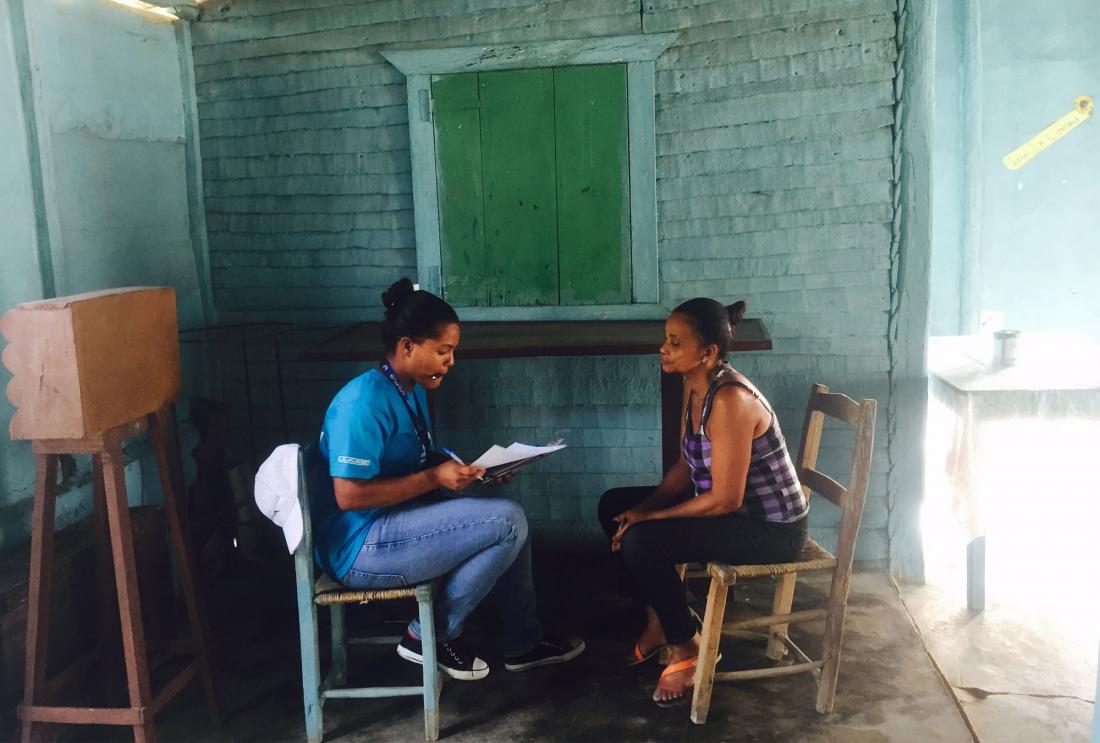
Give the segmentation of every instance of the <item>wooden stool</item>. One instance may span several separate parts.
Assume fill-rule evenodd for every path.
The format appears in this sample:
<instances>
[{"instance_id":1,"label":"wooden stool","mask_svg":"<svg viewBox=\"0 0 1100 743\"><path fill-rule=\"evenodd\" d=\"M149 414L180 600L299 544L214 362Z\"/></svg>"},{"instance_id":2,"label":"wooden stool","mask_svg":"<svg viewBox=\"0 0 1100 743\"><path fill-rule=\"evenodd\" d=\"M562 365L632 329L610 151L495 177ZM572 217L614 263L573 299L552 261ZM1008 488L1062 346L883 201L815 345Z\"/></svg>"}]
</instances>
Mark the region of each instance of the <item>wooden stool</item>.
<instances>
[{"instance_id":1,"label":"wooden stool","mask_svg":"<svg viewBox=\"0 0 1100 743\"><path fill-rule=\"evenodd\" d=\"M212 723L218 724L218 712L207 647L206 632L196 595L191 558L181 522L177 494L182 482L170 410L165 406L153 413L86 438L34 440L33 448L37 458L36 486L31 529L31 553L28 598L24 700L17 711L22 721L22 741L40 738L42 723L132 725L136 743L144 743L155 740L154 715L192 679L201 675ZM130 703L129 707L103 708L50 706L47 697L78 675L98 654L98 649L48 680L47 676L48 636L58 455L90 452L93 458L94 499L100 591L105 599L116 586L124 658ZM171 540L175 549L195 657L177 675L156 692L151 688L124 471L123 442L148 430L155 453ZM107 601L101 601L100 626L102 645L115 621Z\"/></svg>"}]
</instances>

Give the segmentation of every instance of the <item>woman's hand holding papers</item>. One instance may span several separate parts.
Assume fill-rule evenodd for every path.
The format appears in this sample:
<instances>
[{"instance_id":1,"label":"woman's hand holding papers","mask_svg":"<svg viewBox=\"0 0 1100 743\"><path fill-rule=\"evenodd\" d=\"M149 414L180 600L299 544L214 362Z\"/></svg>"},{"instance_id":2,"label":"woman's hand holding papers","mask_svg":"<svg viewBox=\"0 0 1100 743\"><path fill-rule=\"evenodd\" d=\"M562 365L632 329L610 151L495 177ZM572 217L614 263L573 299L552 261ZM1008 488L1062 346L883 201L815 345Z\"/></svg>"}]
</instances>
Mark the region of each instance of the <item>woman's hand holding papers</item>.
<instances>
[{"instance_id":1,"label":"woman's hand holding papers","mask_svg":"<svg viewBox=\"0 0 1100 743\"><path fill-rule=\"evenodd\" d=\"M474 465L463 465L453 461L447 461L432 469L433 477L439 486L454 491L460 491L479 480L485 473L484 468Z\"/></svg>"}]
</instances>

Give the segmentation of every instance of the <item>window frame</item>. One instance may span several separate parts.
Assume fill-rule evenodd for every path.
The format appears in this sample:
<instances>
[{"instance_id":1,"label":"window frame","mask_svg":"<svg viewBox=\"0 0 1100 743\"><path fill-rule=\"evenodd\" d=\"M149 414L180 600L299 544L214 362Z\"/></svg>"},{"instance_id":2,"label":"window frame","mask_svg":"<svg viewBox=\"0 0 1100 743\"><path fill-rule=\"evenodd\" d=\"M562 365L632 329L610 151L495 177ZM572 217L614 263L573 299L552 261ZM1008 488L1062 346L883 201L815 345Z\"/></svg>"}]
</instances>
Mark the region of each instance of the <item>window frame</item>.
<instances>
[{"instance_id":1,"label":"window frame","mask_svg":"<svg viewBox=\"0 0 1100 743\"><path fill-rule=\"evenodd\" d=\"M421 287L438 294L442 292L440 222L437 186L438 179L431 85L433 75L503 70L605 64L626 64L628 105L627 122L630 185L629 194L631 246L631 303L611 305L582 305L463 307L463 316L471 320L514 319L623 319L660 316L657 232L655 112L655 61L678 37L677 32L666 33L462 47L382 50L382 56L406 76L418 279Z\"/></svg>"}]
</instances>

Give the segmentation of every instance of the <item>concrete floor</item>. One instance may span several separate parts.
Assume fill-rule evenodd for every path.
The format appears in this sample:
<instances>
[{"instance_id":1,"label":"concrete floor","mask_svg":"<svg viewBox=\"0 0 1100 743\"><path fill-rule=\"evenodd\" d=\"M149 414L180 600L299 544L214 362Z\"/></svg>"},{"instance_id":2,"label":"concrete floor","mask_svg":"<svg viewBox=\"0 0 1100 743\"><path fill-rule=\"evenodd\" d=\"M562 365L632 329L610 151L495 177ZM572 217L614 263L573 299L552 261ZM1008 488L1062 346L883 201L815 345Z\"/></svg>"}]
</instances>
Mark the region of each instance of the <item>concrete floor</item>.
<instances>
[{"instance_id":1,"label":"concrete floor","mask_svg":"<svg viewBox=\"0 0 1100 743\"><path fill-rule=\"evenodd\" d=\"M553 627L585 637L589 649L573 663L514 674L504 671L493 643L493 616L475 613L466 633L494 669L488 678L477 682L448 681L442 691L442 738L449 741L560 740L597 741L689 740L788 741L867 743L882 741L968 741L972 739L952 697L931 664L893 586L882 572L862 572L854 575L835 711L825 716L814 712L814 683L809 675L717 686L706 726L692 725L686 706L661 710L649 700L658 667L627 668L621 659L633 641L637 616L628 602L614 595L612 571L603 547L575 547L536 552L535 560L542 615ZM285 571L265 572L249 566L239 570L210 612L220 649L225 721L219 728L209 726L197 688L187 690L158 717L158 738L163 741L302 741L304 736L296 628L291 585ZM423 738L422 715L416 697L381 700L334 700L325 705L325 741L415 741ZM351 682L389 677L396 685L418 684L419 668L399 659L389 646L360 646L351 652ZM763 658L762 648L730 641L723 645L722 670L749 667ZM412 608L389 603L382 614L364 609L349 619L350 628L389 620L400 627ZM754 606L770 607L770 582L757 582L756 589L738 588L732 610L740 613ZM818 578L801 582L794 609L819 606L826 584ZM80 740L128 740L123 730L68 728L63 737ZM817 627L791 634L813 656L818 652Z\"/></svg>"},{"instance_id":2,"label":"concrete floor","mask_svg":"<svg viewBox=\"0 0 1100 743\"><path fill-rule=\"evenodd\" d=\"M926 450L925 495L922 511L926 586L904 586L901 595L932 656L955 693L978 739L984 743L1089 740L1095 706L1097 645L1100 640L1100 594L1095 589L1095 560L1090 553L1100 506L1092 491L1079 485L1092 476L1094 442L1100 434L1100 421L1084 419L1003 418L981 429L987 448L999 458L960 476L954 413L932 399L929 405ZM982 496L989 503L984 516L987 549L985 583L986 611L973 613L966 608L966 547L972 536L967 519ZM1060 467L1051 469L1047 460L1030 455L1035 441L1059 441ZM1036 493L1043 495L1043 507L1037 507Z\"/></svg>"},{"instance_id":3,"label":"concrete floor","mask_svg":"<svg viewBox=\"0 0 1100 743\"><path fill-rule=\"evenodd\" d=\"M955 693L979 741L990 743L1029 743L1033 741L1088 741L1093 718L1096 675L1095 623L1090 623L1087 632L1067 621L1075 617L1071 611L1061 615L1051 606L1028 607L1007 602L993 603L982 613L967 611L962 590L951 590L943 584L903 587L902 596L932 656Z\"/></svg>"}]
</instances>

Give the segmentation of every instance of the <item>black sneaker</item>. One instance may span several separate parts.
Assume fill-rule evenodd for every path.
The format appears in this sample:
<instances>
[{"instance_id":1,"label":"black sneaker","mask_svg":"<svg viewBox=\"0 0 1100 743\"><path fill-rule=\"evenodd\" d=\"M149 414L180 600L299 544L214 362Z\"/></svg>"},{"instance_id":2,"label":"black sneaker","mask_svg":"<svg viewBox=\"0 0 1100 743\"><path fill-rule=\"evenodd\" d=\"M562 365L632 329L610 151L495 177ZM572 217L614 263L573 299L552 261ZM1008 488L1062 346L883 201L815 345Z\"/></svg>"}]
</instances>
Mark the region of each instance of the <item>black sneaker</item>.
<instances>
[{"instance_id":1,"label":"black sneaker","mask_svg":"<svg viewBox=\"0 0 1100 743\"><path fill-rule=\"evenodd\" d=\"M530 651L520 656L505 657L505 667L508 671L519 672L545 665L567 662L577 657L585 650L586 646L583 640L572 638L560 638L552 636L547 636Z\"/></svg>"},{"instance_id":2,"label":"black sneaker","mask_svg":"<svg viewBox=\"0 0 1100 743\"><path fill-rule=\"evenodd\" d=\"M485 661L477 657L465 647L460 638L437 642L437 666L446 675L458 680L478 680L488 675L489 667ZM421 640L406 632L397 647L398 655L411 662L423 665L422 646Z\"/></svg>"}]
</instances>

